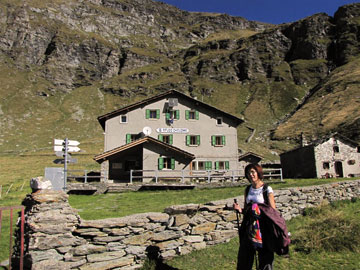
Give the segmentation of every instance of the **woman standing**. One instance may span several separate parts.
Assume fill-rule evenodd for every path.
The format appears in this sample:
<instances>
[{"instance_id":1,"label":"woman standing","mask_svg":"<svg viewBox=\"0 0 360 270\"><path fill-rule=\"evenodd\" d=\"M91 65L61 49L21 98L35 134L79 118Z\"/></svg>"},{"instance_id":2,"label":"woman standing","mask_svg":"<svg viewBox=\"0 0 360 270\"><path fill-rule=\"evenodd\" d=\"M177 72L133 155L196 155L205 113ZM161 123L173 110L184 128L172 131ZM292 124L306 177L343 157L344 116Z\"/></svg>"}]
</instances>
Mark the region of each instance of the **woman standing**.
<instances>
[{"instance_id":1,"label":"woman standing","mask_svg":"<svg viewBox=\"0 0 360 270\"><path fill-rule=\"evenodd\" d=\"M253 204L256 208L256 204L266 204L276 209L273 190L270 186L264 184L263 179L263 171L261 166L257 164L248 164L245 169L245 176L251 184L245 191L244 210L238 204L234 203L234 209L239 212L244 214L244 215L240 230L240 246L238 256L238 261L237 270L250 270L252 269L254 257L258 250L259 264L259 269L264 270L272 270L273 268L274 252L270 250L266 247L266 243L261 243L261 239L259 239L260 245L262 247L255 247L249 236L248 237L249 226L251 226L252 211L254 210ZM261 219L257 226L260 226L260 231L262 231L261 226Z\"/></svg>"}]
</instances>

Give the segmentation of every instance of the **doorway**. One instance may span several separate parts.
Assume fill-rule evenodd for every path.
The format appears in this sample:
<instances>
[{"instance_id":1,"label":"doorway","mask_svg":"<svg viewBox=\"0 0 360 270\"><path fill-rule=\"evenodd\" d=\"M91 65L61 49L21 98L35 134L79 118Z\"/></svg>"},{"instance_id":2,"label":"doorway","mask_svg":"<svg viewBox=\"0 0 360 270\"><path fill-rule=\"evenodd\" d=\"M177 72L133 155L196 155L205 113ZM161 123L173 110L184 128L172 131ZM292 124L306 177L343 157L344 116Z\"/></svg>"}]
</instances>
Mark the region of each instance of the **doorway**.
<instances>
[{"instance_id":1,"label":"doorway","mask_svg":"<svg viewBox=\"0 0 360 270\"><path fill-rule=\"evenodd\" d=\"M343 177L343 169L342 162L338 161L336 161L335 164L335 172L337 177Z\"/></svg>"}]
</instances>

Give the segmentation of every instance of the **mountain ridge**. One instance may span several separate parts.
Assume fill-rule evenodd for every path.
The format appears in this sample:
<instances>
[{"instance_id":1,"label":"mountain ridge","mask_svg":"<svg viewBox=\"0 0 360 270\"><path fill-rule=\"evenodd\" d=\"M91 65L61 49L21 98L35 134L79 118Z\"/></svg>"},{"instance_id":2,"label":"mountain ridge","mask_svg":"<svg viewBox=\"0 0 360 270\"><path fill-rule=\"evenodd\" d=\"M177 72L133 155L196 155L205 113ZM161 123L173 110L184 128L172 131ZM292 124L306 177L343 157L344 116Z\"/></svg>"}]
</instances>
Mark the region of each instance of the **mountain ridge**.
<instances>
[{"instance_id":1,"label":"mountain ridge","mask_svg":"<svg viewBox=\"0 0 360 270\"><path fill-rule=\"evenodd\" d=\"M300 130L288 128L296 113L314 94L322 89L325 82L339 84L337 80L330 80L337 69L357 60L360 46L356 37L360 31L360 4L352 4L340 7L333 17L322 13L313 15L296 22L279 25L266 24L224 14L190 13L162 3L149 0L129 1L125 0L57 1L50 2L1 0L0 5L0 52L1 65L0 114L4 119L1 124L0 150L46 147L54 136L72 136L86 140L101 141L101 132L96 122L96 116L149 96L171 89L181 91L246 120L246 124L239 128L239 147L245 151L256 151L270 159L278 159L277 154L298 144ZM356 129L359 117L356 111L349 110L354 116L340 118L336 123L325 121L320 131L313 125L303 125L307 135L317 137L333 131L354 130L345 134L353 139L359 139ZM355 101L349 100L352 108L356 100L358 81L353 81ZM246 142L252 131L256 131L251 142ZM323 114L332 109L323 105Z\"/></svg>"}]
</instances>

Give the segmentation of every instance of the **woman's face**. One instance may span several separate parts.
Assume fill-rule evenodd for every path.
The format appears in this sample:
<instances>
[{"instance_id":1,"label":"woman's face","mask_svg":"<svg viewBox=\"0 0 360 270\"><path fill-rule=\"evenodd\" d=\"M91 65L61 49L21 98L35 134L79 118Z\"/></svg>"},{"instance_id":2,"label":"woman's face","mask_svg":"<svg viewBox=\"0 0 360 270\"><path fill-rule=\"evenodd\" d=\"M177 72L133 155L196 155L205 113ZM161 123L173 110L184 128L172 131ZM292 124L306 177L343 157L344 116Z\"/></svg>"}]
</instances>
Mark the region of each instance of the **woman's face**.
<instances>
[{"instance_id":1,"label":"woman's face","mask_svg":"<svg viewBox=\"0 0 360 270\"><path fill-rule=\"evenodd\" d=\"M249 170L250 181L253 183L255 183L260 180L258 176L258 175L257 171L253 168Z\"/></svg>"}]
</instances>

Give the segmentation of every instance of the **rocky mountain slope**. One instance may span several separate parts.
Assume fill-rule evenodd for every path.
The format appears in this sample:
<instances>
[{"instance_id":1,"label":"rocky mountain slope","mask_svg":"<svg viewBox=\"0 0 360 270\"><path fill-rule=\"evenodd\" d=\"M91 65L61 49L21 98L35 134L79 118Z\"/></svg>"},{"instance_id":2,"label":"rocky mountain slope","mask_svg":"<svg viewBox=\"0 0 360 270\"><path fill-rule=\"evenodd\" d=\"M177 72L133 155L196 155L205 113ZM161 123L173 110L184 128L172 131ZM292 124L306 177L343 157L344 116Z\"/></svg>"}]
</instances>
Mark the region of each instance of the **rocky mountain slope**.
<instances>
[{"instance_id":1,"label":"rocky mountain slope","mask_svg":"<svg viewBox=\"0 0 360 270\"><path fill-rule=\"evenodd\" d=\"M292 147L302 131L311 136L320 136L334 130L346 130L348 136L358 139L357 130L359 119L358 101L359 85L356 79L359 49L360 4L348 5L340 8L333 17L323 14L318 14L290 24L271 25L222 14L190 13L162 3L149 0L124 0L42 1L32 0L21 1L0 0L0 114L3 120L0 124L0 151L46 148L52 143L52 138L68 136L80 140L101 143L102 132L96 120L97 116L148 96L171 89L177 89L245 119L246 123L239 128L239 144L242 149L261 153L270 159L277 159L276 153ZM331 100L322 103L318 100ZM335 112L336 117L330 117Z\"/></svg>"}]
</instances>

